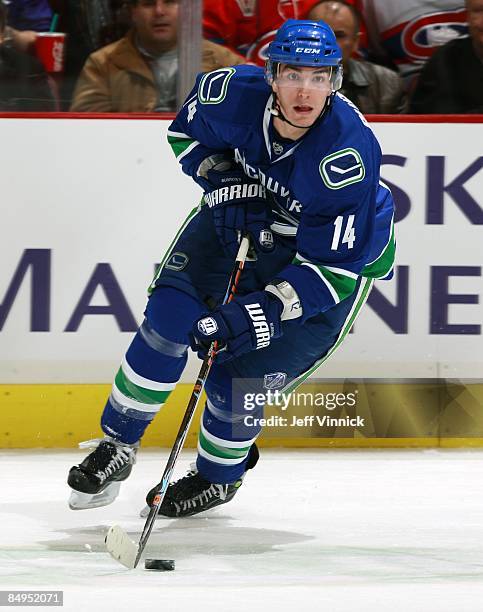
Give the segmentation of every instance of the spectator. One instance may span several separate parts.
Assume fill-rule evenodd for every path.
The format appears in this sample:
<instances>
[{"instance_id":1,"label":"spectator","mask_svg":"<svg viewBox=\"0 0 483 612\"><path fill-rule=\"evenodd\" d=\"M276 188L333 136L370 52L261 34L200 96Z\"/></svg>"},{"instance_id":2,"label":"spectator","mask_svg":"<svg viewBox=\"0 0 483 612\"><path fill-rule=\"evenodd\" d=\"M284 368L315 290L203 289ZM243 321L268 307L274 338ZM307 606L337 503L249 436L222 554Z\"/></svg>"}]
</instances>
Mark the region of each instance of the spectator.
<instances>
[{"instance_id":1,"label":"spectator","mask_svg":"<svg viewBox=\"0 0 483 612\"><path fill-rule=\"evenodd\" d=\"M6 31L6 37L10 39L13 45L16 50L21 52L33 54L34 53L35 43L37 35L37 32L30 30L17 30L13 28L7 26Z\"/></svg>"},{"instance_id":2,"label":"spectator","mask_svg":"<svg viewBox=\"0 0 483 612\"><path fill-rule=\"evenodd\" d=\"M10 0L8 8L8 26L21 31L26 30L30 30L38 32L42 32L49 31L50 26L52 21L53 13L48 0Z\"/></svg>"},{"instance_id":3,"label":"spectator","mask_svg":"<svg viewBox=\"0 0 483 612\"><path fill-rule=\"evenodd\" d=\"M11 0L4 3L8 5L7 20L7 36L17 51L33 54L36 36L37 32L42 32L49 31L53 16L52 10L48 0Z\"/></svg>"},{"instance_id":4,"label":"spectator","mask_svg":"<svg viewBox=\"0 0 483 612\"><path fill-rule=\"evenodd\" d=\"M50 0L50 4L59 16L59 30L67 34L67 41L65 59L65 66L60 87L62 106L67 111L70 107L74 89L78 78L89 55L102 47L114 42L125 36L130 27L128 11L125 0Z\"/></svg>"},{"instance_id":5,"label":"spectator","mask_svg":"<svg viewBox=\"0 0 483 612\"><path fill-rule=\"evenodd\" d=\"M316 0L203 0L203 31L206 38L245 56L248 62L263 66L266 60L266 52L269 44L273 39L277 30L285 20L292 18L300 19Z\"/></svg>"},{"instance_id":6,"label":"spectator","mask_svg":"<svg viewBox=\"0 0 483 612\"><path fill-rule=\"evenodd\" d=\"M15 49L11 41L6 35L6 25L7 13L5 4L0 0L0 111L7 112L31 112L52 111L56 109L56 104L50 88L47 76L38 60L26 53L21 52Z\"/></svg>"},{"instance_id":7,"label":"spectator","mask_svg":"<svg viewBox=\"0 0 483 612\"><path fill-rule=\"evenodd\" d=\"M177 32L178 4L177 0L131 0L131 19L132 27L128 34L120 40L97 51L89 56L77 83L71 108L72 111L102 112L131 112L174 111L176 107L177 53ZM202 71L209 71L225 66L243 63L243 58L216 44L205 41L202 48Z\"/></svg>"},{"instance_id":8,"label":"spectator","mask_svg":"<svg viewBox=\"0 0 483 612\"><path fill-rule=\"evenodd\" d=\"M466 4L468 17L469 37L454 40L444 45L437 50L425 66L419 79L411 101L410 112L415 113L483 113L483 0L467 0Z\"/></svg>"},{"instance_id":9,"label":"spectator","mask_svg":"<svg viewBox=\"0 0 483 612\"><path fill-rule=\"evenodd\" d=\"M425 63L436 49L450 40L467 35L466 13L463 0L361 0L363 13L368 33L368 45L369 59L397 68L405 80L407 89L411 88Z\"/></svg>"},{"instance_id":10,"label":"spectator","mask_svg":"<svg viewBox=\"0 0 483 612\"><path fill-rule=\"evenodd\" d=\"M364 113L399 113L404 111L406 106L403 82L397 73L385 67L373 64L353 57L358 48L361 19L360 15L356 8L343 0L322 0L309 11L308 18L317 21L322 20L328 24L333 30L343 54L343 65L344 71L343 84L340 92L348 98Z\"/></svg>"}]
</instances>

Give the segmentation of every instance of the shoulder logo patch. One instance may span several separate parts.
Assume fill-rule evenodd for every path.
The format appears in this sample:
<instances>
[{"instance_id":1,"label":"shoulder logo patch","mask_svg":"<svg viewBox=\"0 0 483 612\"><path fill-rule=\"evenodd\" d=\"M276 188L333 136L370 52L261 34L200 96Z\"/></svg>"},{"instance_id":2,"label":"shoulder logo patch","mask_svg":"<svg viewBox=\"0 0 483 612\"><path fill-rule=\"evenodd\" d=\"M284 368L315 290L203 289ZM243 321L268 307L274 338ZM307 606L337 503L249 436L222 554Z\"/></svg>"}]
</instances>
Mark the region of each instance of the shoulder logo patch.
<instances>
[{"instance_id":1,"label":"shoulder logo patch","mask_svg":"<svg viewBox=\"0 0 483 612\"><path fill-rule=\"evenodd\" d=\"M227 92L229 81L235 72L235 68L227 67L210 72L204 75L200 82L198 90L198 98L201 104L219 104L225 99Z\"/></svg>"},{"instance_id":2,"label":"shoulder logo patch","mask_svg":"<svg viewBox=\"0 0 483 612\"><path fill-rule=\"evenodd\" d=\"M365 176L365 168L361 157L358 151L352 148L347 148L331 154L327 156L320 162L319 169L324 184L330 189L339 189L363 180Z\"/></svg>"}]
</instances>

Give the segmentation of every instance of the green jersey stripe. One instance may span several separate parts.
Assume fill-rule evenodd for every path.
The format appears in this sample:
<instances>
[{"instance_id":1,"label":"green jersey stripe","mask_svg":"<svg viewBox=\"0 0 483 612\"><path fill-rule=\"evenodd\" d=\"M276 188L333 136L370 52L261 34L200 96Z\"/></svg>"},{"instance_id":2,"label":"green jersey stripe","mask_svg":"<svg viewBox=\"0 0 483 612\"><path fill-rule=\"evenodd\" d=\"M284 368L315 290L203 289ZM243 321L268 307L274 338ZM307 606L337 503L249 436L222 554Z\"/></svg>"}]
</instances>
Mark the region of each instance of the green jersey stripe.
<instances>
[{"instance_id":1,"label":"green jersey stripe","mask_svg":"<svg viewBox=\"0 0 483 612\"><path fill-rule=\"evenodd\" d=\"M337 292L330 282L325 276L322 272L321 268L317 264L307 263L304 262L300 265L308 267L316 273L326 286L334 301L336 305L340 302L340 299Z\"/></svg>"},{"instance_id":2,"label":"green jersey stripe","mask_svg":"<svg viewBox=\"0 0 483 612\"><path fill-rule=\"evenodd\" d=\"M357 279L328 270L325 266L320 266L320 271L335 290L340 300L344 299L351 295L354 291L357 283Z\"/></svg>"},{"instance_id":3,"label":"green jersey stripe","mask_svg":"<svg viewBox=\"0 0 483 612\"><path fill-rule=\"evenodd\" d=\"M326 284L333 297L335 302L338 303L349 296L354 292L357 282L357 276L352 274L350 276L344 273L346 271L337 272L335 268L329 268L325 266L307 262L295 257L293 263L297 265L304 265L314 269Z\"/></svg>"},{"instance_id":4,"label":"green jersey stripe","mask_svg":"<svg viewBox=\"0 0 483 612\"><path fill-rule=\"evenodd\" d=\"M231 459L238 458L243 459L248 453L250 447L245 448L241 449L237 448L236 449L232 448L218 446L211 443L204 437L202 432L200 432L199 437L199 443L202 448L207 452L212 455L222 458L226 458Z\"/></svg>"},{"instance_id":5,"label":"green jersey stripe","mask_svg":"<svg viewBox=\"0 0 483 612\"><path fill-rule=\"evenodd\" d=\"M168 134L167 140L177 158L185 152L192 144L196 142L195 140L189 137L185 137L173 136Z\"/></svg>"},{"instance_id":6,"label":"green jersey stripe","mask_svg":"<svg viewBox=\"0 0 483 612\"><path fill-rule=\"evenodd\" d=\"M212 454L204 449L198 441L197 451L199 455L204 458L214 463L225 465L236 465L240 463L245 459L246 455L244 457L230 458L223 457L216 455Z\"/></svg>"},{"instance_id":7,"label":"green jersey stripe","mask_svg":"<svg viewBox=\"0 0 483 612\"><path fill-rule=\"evenodd\" d=\"M143 404L153 404L157 405L165 403L171 392L172 391L159 391L147 389L139 386L130 381L126 376L121 367L119 369L115 379L115 384L120 392L124 395Z\"/></svg>"},{"instance_id":8,"label":"green jersey stripe","mask_svg":"<svg viewBox=\"0 0 483 612\"><path fill-rule=\"evenodd\" d=\"M366 301L373 284L375 280L368 278L362 278L360 286L352 307L341 329L341 331L336 341L330 350L309 369L285 387L281 392L284 394L290 394L299 386L329 358L341 344L349 332L362 307Z\"/></svg>"},{"instance_id":9,"label":"green jersey stripe","mask_svg":"<svg viewBox=\"0 0 483 612\"><path fill-rule=\"evenodd\" d=\"M363 268L362 275L369 278L384 278L390 271L394 264L396 247L394 229L394 225L393 223L389 242L379 257L373 262L367 265Z\"/></svg>"},{"instance_id":10,"label":"green jersey stripe","mask_svg":"<svg viewBox=\"0 0 483 612\"><path fill-rule=\"evenodd\" d=\"M216 446L225 447L236 449L245 449L250 447L257 439L258 435L249 440L239 441L230 441L219 438L207 431L202 422L200 423L200 429L206 439ZM209 410L212 414L216 414L214 410L216 410L208 397L207 401L207 405Z\"/></svg>"}]
</instances>

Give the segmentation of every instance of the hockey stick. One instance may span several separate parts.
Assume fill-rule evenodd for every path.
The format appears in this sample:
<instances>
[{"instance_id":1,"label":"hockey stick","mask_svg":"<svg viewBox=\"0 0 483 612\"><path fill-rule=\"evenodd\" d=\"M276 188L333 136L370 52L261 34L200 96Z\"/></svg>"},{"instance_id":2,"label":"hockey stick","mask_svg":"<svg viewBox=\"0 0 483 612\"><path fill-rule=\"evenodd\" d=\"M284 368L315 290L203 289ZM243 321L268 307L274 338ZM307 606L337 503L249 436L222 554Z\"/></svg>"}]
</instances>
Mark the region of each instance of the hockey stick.
<instances>
[{"instance_id":1,"label":"hockey stick","mask_svg":"<svg viewBox=\"0 0 483 612\"><path fill-rule=\"evenodd\" d=\"M138 564L154 525L157 514L162 503L171 480L174 469L185 440L198 403L216 354L217 343L213 342L210 347L201 367L176 438L160 482L156 489L156 493L138 544L134 542L120 526L116 525L110 527L105 539L106 547L111 556L129 569L135 568ZM249 237L243 236L222 304L227 304L232 300L236 292L238 282L246 260L249 247Z\"/></svg>"}]
</instances>

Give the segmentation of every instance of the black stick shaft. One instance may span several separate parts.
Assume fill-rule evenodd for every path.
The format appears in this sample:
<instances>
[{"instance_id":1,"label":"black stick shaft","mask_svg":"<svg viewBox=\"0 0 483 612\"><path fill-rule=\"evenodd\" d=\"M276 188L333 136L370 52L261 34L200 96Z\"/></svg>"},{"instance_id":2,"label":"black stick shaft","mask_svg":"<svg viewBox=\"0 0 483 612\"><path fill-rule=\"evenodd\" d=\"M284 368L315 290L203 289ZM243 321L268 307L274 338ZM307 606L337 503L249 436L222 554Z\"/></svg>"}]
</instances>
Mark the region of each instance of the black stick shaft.
<instances>
[{"instance_id":1,"label":"black stick shaft","mask_svg":"<svg viewBox=\"0 0 483 612\"><path fill-rule=\"evenodd\" d=\"M139 542L137 556L133 567L137 566L152 530L159 509L162 503L169 485L177 460L182 449L199 400L210 371L216 352L217 342L211 344L207 355L204 359L195 384L182 421L155 496L141 536ZM240 246L223 301L223 304L229 303L235 295L239 279L244 266L249 244L248 237L243 237Z\"/></svg>"}]
</instances>

